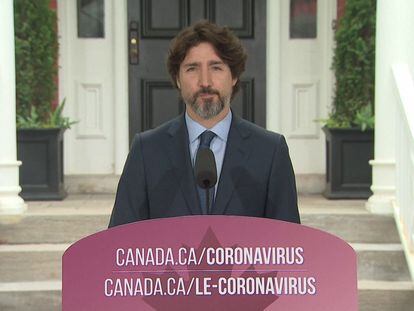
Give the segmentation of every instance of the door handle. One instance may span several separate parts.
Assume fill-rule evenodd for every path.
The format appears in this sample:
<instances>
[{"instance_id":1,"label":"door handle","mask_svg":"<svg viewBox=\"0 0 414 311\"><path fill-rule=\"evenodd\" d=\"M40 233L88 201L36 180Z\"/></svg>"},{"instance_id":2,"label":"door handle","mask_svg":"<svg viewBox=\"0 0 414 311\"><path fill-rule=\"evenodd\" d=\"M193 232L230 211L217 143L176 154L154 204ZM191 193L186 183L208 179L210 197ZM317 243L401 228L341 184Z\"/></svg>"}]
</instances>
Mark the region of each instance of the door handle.
<instances>
[{"instance_id":1,"label":"door handle","mask_svg":"<svg viewBox=\"0 0 414 311\"><path fill-rule=\"evenodd\" d=\"M138 28L138 23L134 21L132 21L131 23L130 21L129 34L129 63L132 65L138 65L139 63L139 38L138 33L139 35Z\"/></svg>"}]
</instances>

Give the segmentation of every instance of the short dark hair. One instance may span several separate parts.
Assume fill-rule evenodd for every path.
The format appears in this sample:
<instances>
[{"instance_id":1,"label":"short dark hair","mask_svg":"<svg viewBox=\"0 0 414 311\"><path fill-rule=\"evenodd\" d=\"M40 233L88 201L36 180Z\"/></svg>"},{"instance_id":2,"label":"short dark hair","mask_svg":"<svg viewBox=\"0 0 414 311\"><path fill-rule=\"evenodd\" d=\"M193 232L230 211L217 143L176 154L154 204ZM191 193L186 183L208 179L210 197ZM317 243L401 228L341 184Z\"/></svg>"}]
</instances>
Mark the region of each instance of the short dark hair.
<instances>
[{"instance_id":1,"label":"short dark hair","mask_svg":"<svg viewBox=\"0 0 414 311\"><path fill-rule=\"evenodd\" d=\"M203 42L210 43L214 48L218 56L229 66L233 79L238 79L233 88L232 97L236 94L240 87L240 83L239 78L244 71L247 58L246 52L238 37L227 27L222 27L208 21L202 20L189 27L182 30L171 42L168 53L167 64L167 68L175 87L177 87L177 81L180 65L186 56L188 51L192 48Z\"/></svg>"}]
</instances>

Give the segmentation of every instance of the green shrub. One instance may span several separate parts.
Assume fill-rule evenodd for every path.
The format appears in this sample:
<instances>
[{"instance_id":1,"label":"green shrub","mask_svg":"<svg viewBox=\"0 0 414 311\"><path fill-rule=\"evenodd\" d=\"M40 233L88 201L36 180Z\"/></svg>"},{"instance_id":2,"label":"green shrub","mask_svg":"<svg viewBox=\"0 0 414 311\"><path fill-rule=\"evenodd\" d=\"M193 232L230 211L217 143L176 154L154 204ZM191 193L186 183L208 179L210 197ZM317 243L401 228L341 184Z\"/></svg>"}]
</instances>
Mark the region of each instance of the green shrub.
<instances>
[{"instance_id":1,"label":"green shrub","mask_svg":"<svg viewBox=\"0 0 414 311\"><path fill-rule=\"evenodd\" d=\"M327 127L339 127L343 128L354 127L359 127L363 130L374 127L374 105L375 83L375 37L376 15L376 0L347 0L344 16L339 22L335 37L336 45L334 53L333 65L336 81L335 93L332 111L326 123Z\"/></svg>"},{"instance_id":2,"label":"green shrub","mask_svg":"<svg viewBox=\"0 0 414 311\"><path fill-rule=\"evenodd\" d=\"M57 89L57 59L58 55L57 26L57 21L56 12L50 8L50 0L14 0L15 35L16 71L16 98L17 128L23 128L32 127L36 128L53 127L69 127L71 122L61 116L61 111L63 107L53 107L52 103L55 98Z\"/></svg>"}]
</instances>

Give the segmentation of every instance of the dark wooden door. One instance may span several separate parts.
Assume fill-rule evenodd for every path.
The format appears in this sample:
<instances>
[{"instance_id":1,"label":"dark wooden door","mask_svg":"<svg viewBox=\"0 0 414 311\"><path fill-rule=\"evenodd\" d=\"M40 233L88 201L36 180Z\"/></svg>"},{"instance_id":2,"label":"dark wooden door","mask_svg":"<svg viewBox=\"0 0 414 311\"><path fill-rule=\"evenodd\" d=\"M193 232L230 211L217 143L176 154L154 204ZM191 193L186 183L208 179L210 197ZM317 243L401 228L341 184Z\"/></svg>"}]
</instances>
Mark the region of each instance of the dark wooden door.
<instances>
[{"instance_id":1,"label":"dark wooden door","mask_svg":"<svg viewBox=\"0 0 414 311\"><path fill-rule=\"evenodd\" d=\"M246 71L241 78L241 88L238 95L233 100L232 107L236 114L265 127L266 110L266 0L128 0L129 54L129 128L130 140L138 132L153 128L176 116L184 110L184 104L180 101L177 90L172 87L166 68L166 56L170 41L180 30L201 19L205 19L215 22L220 25L227 25L240 37L248 52L248 59Z\"/></svg>"}]
</instances>

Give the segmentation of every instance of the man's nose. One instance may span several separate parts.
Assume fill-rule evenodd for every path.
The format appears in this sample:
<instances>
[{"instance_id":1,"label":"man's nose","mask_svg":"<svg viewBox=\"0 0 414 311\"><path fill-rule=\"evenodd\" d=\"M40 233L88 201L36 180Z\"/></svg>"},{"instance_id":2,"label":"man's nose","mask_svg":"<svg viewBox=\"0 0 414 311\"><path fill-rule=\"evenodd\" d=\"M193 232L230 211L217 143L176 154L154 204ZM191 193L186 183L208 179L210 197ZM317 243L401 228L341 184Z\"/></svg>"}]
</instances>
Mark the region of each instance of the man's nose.
<instances>
[{"instance_id":1,"label":"man's nose","mask_svg":"<svg viewBox=\"0 0 414 311\"><path fill-rule=\"evenodd\" d=\"M211 87L212 85L211 76L208 70L206 69L202 70L200 70L199 81L199 86L202 87Z\"/></svg>"}]
</instances>

